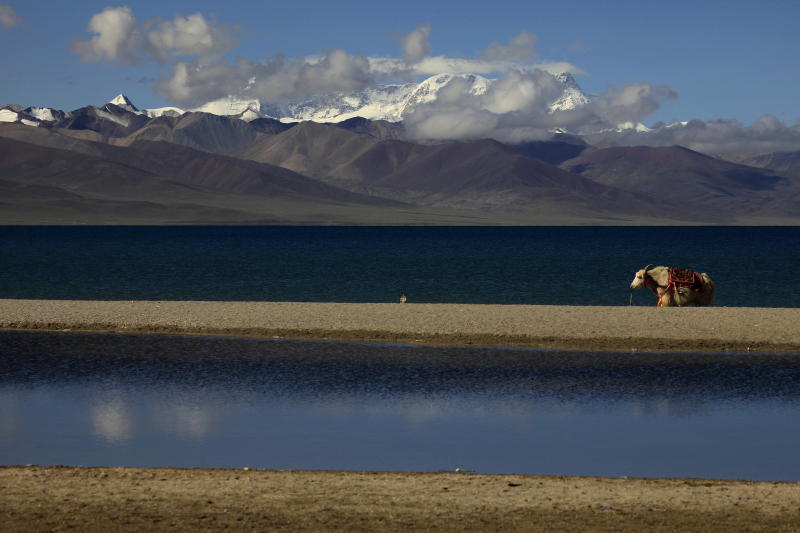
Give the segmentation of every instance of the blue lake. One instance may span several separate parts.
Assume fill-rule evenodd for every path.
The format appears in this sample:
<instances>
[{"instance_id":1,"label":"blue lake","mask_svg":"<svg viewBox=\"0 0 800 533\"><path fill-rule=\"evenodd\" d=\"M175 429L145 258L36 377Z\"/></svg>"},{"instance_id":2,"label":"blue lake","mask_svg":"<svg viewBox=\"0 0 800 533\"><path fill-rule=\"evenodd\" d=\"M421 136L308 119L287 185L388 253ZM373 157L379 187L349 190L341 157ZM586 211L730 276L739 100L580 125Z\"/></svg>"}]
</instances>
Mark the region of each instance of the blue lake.
<instances>
[{"instance_id":1,"label":"blue lake","mask_svg":"<svg viewBox=\"0 0 800 533\"><path fill-rule=\"evenodd\" d=\"M460 348L189 337L15 332L0 332L0 464L41 464L435 471L462 468L483 472L632 476L737 478L767 480L800 480L800 356L736 354L629 354L537 351L528 349Z\"/></svg>"},{"instance_id":2,"label":"blue lake","mask_svg":"<svg viewBox=\"0 0 800 533\"><path fill-rule=\"evenodd\" d=\"M404 292L412 302L445 302L513 304L628 305L631 297L628 287L635 271L649 263L691 268L709 273L717 285L717 306L800 307L800 269L796 268L800 243L800 228L794 227L0 227L0 298L85 299L145 299L263 301L395 301ZM639 290L632 297L635 305L654 305L653 295Z\"/></svg>"}]
</instances>

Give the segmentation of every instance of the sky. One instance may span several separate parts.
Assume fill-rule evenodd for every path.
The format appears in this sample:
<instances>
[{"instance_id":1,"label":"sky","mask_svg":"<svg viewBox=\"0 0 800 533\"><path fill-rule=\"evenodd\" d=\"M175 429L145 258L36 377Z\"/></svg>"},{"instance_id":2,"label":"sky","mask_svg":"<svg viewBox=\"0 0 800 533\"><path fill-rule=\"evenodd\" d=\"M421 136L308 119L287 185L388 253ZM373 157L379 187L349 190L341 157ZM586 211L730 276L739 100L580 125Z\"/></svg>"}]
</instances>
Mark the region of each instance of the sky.
<instances>
[{"instance_id":1,"label":"sky","mask_svg":"<svg viewBox=\"0 0 800 533\"><path fill-rule=\"evenodd\" d=\"M0 102L71 110L89 104L99 105L124 92L140 109L173 105L186 107L243 87L262 100L278 100L318 91L354 89L389 80L420 80L437 68L483 66L488 77L502 77L511 70L569 70L587 94L609 95L599 114L609 120L627 116L648 125L663 122L730 119L750 128L766 114L784 126L800 123L800 38L797 33L800 7L798 0L724 1L534 1L461 2L428 0L311 2L307 1L134 1L123 3L88 0L78 2L0 0ZM513 80L545 94L547 79ZM633 91L643 97L634 103L636 110L618 114L620 104L628 104ZM531 99L524 104L531 118Z\"/></svg>"}]
</instances>

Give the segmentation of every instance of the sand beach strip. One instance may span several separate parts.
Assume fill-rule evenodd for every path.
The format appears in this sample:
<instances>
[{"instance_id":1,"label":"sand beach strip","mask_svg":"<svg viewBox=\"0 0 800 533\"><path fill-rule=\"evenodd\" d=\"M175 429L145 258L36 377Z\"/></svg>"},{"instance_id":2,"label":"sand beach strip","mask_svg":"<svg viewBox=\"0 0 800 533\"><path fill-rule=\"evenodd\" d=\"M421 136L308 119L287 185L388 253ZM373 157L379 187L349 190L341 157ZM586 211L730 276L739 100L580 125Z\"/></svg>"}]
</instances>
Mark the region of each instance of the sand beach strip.
<instances>
[{"instance_id":1,"label":"sand beach strip","mask_svg":"<svg viewBox=\"0 0 800 533\"><path fill-rule=\"evenodd\" d=\"M459 345L522 346L559 349L641 351L715 351L800 353L800 308L667 308L645 307L441 304L269 302L125 301L5 300L0 300L0 329L29 329L142 333L200 334L330 340Z\"/></svg>"},{"instance_id":2,"label":"sand beach strip","mask_svg":"<svg viewBox=\"0 0 800 533\"><path fill-rule=\"evenodd\" d=\"M123 531L529 531L667 532L688 531L718 532L749 531L792 532L800 530L800 484L686 479L638 479L437 473L353 472L302 471L41 467L0 467L0 519L3 532L74 531L90 532Z\"/></svg>"}]
</instances>

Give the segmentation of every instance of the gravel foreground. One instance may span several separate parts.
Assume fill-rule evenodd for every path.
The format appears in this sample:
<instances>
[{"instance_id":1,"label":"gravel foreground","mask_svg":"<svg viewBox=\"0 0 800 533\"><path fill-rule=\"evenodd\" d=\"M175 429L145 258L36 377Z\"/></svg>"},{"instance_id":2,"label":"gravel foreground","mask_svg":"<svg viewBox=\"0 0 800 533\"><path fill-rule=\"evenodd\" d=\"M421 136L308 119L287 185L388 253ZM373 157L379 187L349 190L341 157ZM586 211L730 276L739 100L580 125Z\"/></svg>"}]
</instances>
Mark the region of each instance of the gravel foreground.
<instances>
[{"instance_id":1,"label":"gravel foreground","mask_svg":"<svg viewBox=\"0 0 800 533\"><path fill-rule=\"evenodd\" d=\"M99 331L134 333L176 333L433 344L526 346L558 349L668 351L721 351L800 352L800 308L667 308L645 307L437 304L151 301L88 301L0 300L0 328Z\"/></svg>"},{"instance_id":2,"label":"gravel foreground","mask_svg":"<svg viewBox=\"0 0 800 533\"><path fill-rule=\"evenodd\" d=\"M72 531L455 531L576 531L657 532L688 531L719 532L744 531L797 532L800 528L800 484L686 479L625 479L441 473L345 472L299 471L41 467L0 467L0 517L3 532Z\"/></svg>"}]
</instances>

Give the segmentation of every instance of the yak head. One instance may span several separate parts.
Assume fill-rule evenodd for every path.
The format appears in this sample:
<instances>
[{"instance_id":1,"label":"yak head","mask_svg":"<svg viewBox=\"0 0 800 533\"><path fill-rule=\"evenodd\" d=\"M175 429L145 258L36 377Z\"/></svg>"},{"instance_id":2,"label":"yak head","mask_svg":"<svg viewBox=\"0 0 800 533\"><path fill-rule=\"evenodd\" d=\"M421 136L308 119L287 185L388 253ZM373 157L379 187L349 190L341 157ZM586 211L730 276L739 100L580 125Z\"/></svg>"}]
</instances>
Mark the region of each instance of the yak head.
<instances>
[{"instance_id":1,"label":"yak head","mask_svg":"<svg viewBox=\"0 0 800 533\"><path fill-rule=\"evenodd\" d=\"M653 265L651 263L638 271L637 271L630 285L630 289L639 289L645 286L647 274L647 270Z\"/></svg>"}]
</instances>

